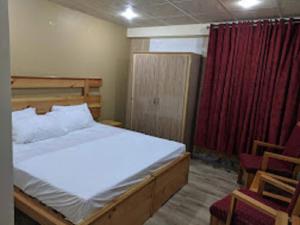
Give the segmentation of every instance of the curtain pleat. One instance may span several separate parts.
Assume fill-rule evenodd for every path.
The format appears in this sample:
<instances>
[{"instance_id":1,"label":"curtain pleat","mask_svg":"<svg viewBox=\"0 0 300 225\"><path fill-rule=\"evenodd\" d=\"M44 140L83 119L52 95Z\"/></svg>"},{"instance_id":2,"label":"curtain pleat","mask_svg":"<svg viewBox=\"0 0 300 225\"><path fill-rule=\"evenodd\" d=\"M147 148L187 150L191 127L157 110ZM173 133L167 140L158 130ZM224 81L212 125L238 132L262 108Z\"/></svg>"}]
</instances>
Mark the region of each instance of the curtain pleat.
<instances>
[{"instance_id":1,"label":"curtain pleat","mask_svg":"<svg viewBox=\"0 0 300 225\"><path fill-rule=\"evenodd\" d=\"M197 116L195 141L196 145L221 152L229 155L232 154L249 153L254 139L280 144L284 144L299 118L300 100L300 25L291 20L287 21L283 20L277 21L261 21L256 23L246 22L235 24L223 24L216 27L211 25L206 68Z\"/></svg>"}]
</instances>

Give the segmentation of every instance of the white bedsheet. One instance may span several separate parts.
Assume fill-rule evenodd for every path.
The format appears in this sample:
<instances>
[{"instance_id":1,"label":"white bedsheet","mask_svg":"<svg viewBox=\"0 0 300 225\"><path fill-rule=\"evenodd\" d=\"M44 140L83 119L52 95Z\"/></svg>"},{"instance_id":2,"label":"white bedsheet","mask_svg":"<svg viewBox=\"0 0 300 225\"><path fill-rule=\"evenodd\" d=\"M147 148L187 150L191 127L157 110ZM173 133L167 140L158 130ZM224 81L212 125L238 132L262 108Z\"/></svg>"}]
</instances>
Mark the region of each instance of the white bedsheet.
<instances>
[{"instance_id":1,"label":"white bedsheet","mask_svg":"<svg viewBox=\"0 0 300 225\"><path fill-rule=\"evenodd\" d=\"M138 182L144 177L160 166L180 156L185 150L185 146L179 143L149 136L143 134L99 124L95 124L93 127L73 132L65 136L29 144L18 145L14 143L14 179L15 185L28 194L38 199L42 202L63 214L67 219L76 224L81 222L97 209L103 207L106 203L127 190L129 186Z\"/></svg>"}]
</instances>

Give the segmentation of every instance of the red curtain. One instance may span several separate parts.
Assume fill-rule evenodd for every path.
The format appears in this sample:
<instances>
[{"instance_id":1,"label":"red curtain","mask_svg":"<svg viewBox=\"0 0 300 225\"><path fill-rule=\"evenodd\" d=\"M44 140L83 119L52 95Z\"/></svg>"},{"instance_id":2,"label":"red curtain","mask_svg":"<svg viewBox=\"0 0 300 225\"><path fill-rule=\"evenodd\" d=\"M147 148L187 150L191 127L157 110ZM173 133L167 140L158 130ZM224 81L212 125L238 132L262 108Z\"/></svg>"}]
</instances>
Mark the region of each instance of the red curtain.
<instances>
[{"instance_id":1,"label":"red curtain","mask_svg":"<svg viewBox=\"0 0 300 225\"><path fill-rule=\"evenodd\" d=\"M292 20L282 21L263 21L255 23L250 22L228 25L211 26L206 69L198 111L195 141L196 145L228 154L249 153L254 139L280 144L284 144L299 117L300 88L300 25Z\"/></svg>"}]
</instances>

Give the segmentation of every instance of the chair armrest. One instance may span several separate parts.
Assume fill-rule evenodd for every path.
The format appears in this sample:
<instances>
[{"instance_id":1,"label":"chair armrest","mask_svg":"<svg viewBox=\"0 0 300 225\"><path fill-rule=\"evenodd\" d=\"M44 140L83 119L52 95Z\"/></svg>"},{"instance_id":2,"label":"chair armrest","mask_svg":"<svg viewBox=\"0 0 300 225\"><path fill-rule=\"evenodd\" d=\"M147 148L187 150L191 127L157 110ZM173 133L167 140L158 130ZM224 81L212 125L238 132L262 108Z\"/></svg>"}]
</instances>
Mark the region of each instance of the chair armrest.
<instances>
[{"instance_id":1,"label":"chair armrest","mask_svg":"<svg viewBox=\"0 0 300 225\"><path fill-rule=\"evenodd\" d=\"M278 200L282 202L290 203L291 201L291 197L287 197L279 194L266 191L264 191L264 187L265 183L268 183L286 192L293 194L295 190L295 185L297 185L298 181L296 180L280 176L266 172L262 171L258 171L255 176L250 188L251 191L259 193L270 198Z\"/></svg>"},{"instance_id":2,"label":"chair armrest","mask_svg":"<svg viewBox=\"0 0 300 225\"><path fill-rule=\"evenodd\" d=\"M295 187L289 185L281 181L270 176L266 174L262 174L261 177L260 181L259 190L263 190L264 183L267 183L280 189L291 194L294 194L296 190Z\"/></svg>"},{"instance_id":3,"label":"chair armrest","mask_svg":"<svg viewBox=\"0 0 300 225\"><path fill-rule=\"evenodd\" d=\"M261 172L263 174L265 174L276 179L281 181L287 184L297 185L299 181L295 179L285 177L281 176L266 172L262 171L258 171Z\"/></svg>"},{"instance_id":4,"label":"chair armrest","mask_svg":"<svg viewBox=\"0 0 300 225\"><path fill-rule=\"evenodd\" d=\"M266 205L256 200L241 192L237 190L235 190L231 195L231 196L239 201L241 201L249 205L254 208L255 208L261 212L268 215L272 217L275 217L277 214L277 210L273 209L273 208Z\"/></svg>"},{"instance_id":5,"label":"chair armrest","mask_svg":"<svg viewBox=\"0 0 300 225\"><path fill-rule=\"evenodd\" d=\"M255 155L257 154L257 150L259 146L264 147L270 148L274 148L280 150L284 150L285 148L284 146L273 144L270 143L257 140L254 140L254 142L252 148L252 154Z\"/></svg>"},{"instance_id":6,"label":"chair armrest","mask_svg":"<svg viewBox=\"0 0 300 225\"><path fill-rule=\"evenodd\" d=\"M283 155L270 152L265 152L263 156L263 158L261 168L262 171L266 171L268 167L268 163L270 158L271 158L287 162L292 163L298 165L300 165L300 159L298 158L286 156Z\"/></svg>"},{"instance_id":7,"label":"chair armrest","mask_svg":"<svg viewBox=\"0 0 300 225\"><path fill-rule=\"evenodd\" d=\"M271 217L275 218L279 215L278 214L280 211L274 209L256 200L237 190L236 190L232 192L231 197L231 203L227 217L226 224L226 225L230 225L232 220L232 217L238 200L239 201L243 202L246 204Z\"/></svg>"},{"instance_id":8,"label":"chair armrest","mask_svg":"<svg viewBox=\"0 0 300 225\"><path fill-rule=\"evenodd\" d=\"M286 212L278 211L275 221L275 225L288 225L289 223L289 217L287 213Z\"/></svg>"}]
</instances>

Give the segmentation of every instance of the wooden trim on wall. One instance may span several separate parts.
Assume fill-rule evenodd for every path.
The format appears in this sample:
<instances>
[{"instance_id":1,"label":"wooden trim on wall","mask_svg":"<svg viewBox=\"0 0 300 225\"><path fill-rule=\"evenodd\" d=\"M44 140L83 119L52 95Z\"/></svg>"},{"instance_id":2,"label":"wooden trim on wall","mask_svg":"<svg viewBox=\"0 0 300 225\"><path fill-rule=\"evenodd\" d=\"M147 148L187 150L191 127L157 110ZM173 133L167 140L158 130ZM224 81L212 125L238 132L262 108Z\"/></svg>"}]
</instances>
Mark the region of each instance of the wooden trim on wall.
<instances>
[{"instance_id":1,"label":"wooden trim on wall","mask_svg":"<svg viewBox=\"0 0 300 225\"><path fill-rule=\"evenodd\" d=\"M209 35L209 31L208 26L211 24L207 24L205 23L203 24L198 24L180 25L162 26L146 27L128 28L127 31L127 37L132 38L144 38L157 37L155 38L164 37L186 37L203 36L207 36Z\"/></svg>"}]
</instances>

